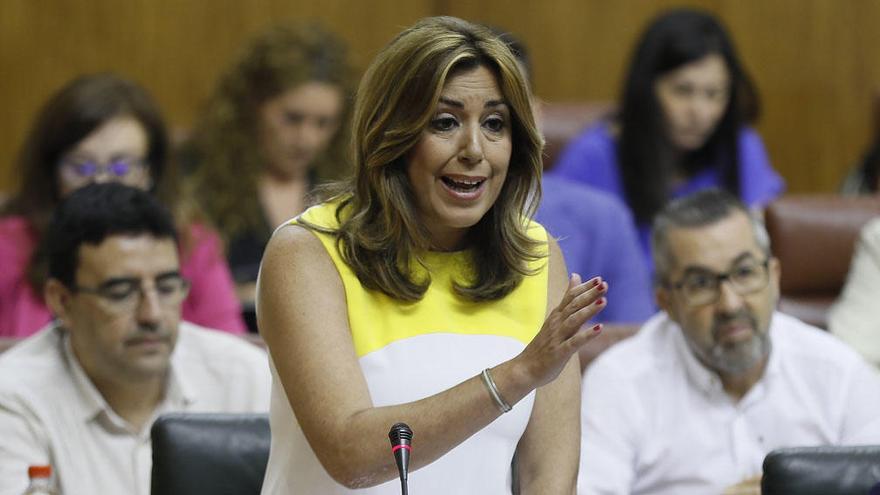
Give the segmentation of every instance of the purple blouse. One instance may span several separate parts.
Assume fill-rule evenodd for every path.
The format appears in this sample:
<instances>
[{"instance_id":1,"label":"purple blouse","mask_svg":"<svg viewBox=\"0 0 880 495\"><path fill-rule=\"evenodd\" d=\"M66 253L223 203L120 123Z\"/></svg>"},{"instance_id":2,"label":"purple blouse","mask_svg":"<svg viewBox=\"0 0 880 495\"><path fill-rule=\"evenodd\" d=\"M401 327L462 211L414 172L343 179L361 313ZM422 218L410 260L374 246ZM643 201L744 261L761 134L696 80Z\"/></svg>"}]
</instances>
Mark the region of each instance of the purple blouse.
<instances>
[{"instance_id":1,"label":"purple blouse","mask_svg":"<svg viewBox=\"0 0 880 495\"><path fill-rule=\"evenodd\" d=\"M589 128L568 144L549 174L585 184L609 193L626 203L626 197L618 164L616 144L606 121ZM742 128L738 140L740 199L750 207L761 208L784 192L785 186L784 180L772 167L760 137L752 128ZM680 197L708 187L723 186L718 168L708 167L674 190L671 197ZM648 266L653 273L653 264L650 254L650 224L641 221L638 225L639 240Z\"/></svg>"},{"instance_id":2,"label":"purple blouse","mask_svg":"<svg viewBox=\"0 0 880 495\"><path fill-rule=\"evenodd\" d=\"M628 209L615 197L587 186L556 177L545 176L542 182L543 196L536 218L557 241L563 253L568 271L580 274L583 280L599 275L609 284L608 305L594 320L603 322L624 323L636 323L646 321L655 311L650 276L639 247L636 229Z\"/></svg>"}]
</instances>

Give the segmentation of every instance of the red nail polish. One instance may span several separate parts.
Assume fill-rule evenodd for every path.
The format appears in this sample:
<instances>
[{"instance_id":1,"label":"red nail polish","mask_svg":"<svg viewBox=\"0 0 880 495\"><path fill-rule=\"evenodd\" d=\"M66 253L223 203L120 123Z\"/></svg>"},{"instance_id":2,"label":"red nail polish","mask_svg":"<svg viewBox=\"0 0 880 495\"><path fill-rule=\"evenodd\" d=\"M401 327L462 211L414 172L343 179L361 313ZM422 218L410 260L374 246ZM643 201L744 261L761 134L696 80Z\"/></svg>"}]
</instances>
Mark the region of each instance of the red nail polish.
<instances>
[{"instance_id":1,"label":"red nail polish","mask_svg":"<svg viewBox=\"0 0 880 495\"><path fill-rule=\"evenodd\" d=\"M595 304L597 306L601 306L605 304L605 300L606 299L602 298L598 300L597 300Z\"/></svg>"},{"instance_id":2,"label":"red nail polish","mask_svg":"<svg viewBox=\"0 0 880 495\"><path fill-rule=\"evenodd\" d=\"M601 324L596 324L592 329L593 332L598 332L601 330L602 326Z\"/></svg>"},{"instance_id":3,"label":"red nail polish","mask_svg":"<svg viewBox=\"0 0 880 495\"><path fill-rule=\"evenodd\" d=\"M599 280L598 278L594 280L592 286L595 287L599 285L600 285L600 278Z\"/></svg>"}]
</instances>

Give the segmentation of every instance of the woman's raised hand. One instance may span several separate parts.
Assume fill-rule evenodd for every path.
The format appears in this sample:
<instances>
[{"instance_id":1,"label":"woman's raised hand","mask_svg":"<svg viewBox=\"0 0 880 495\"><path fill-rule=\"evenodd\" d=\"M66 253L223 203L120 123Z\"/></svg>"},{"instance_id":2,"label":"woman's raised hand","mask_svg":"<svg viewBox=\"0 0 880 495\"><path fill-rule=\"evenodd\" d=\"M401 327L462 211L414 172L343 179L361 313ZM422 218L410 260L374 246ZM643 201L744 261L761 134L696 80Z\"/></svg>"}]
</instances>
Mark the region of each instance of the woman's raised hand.
<instances>
[{"instance_id":1,"label":"woman's raised hand","mask_svg":"<svg viewBox=\"0 0 880 495\"><path fill-rule=\"evenodd\" d=\"M555 379L572 356L583 345L601 332L601 324L584 328L585 323L605 307L607 302L604 296L609 286L599 277L595 277L585 282L581 282L580 274L570 275L567 289L559 305L550 312L538 334L516 359L520 361L534 381L536 388Z\"/></svg>"}]
</instances>

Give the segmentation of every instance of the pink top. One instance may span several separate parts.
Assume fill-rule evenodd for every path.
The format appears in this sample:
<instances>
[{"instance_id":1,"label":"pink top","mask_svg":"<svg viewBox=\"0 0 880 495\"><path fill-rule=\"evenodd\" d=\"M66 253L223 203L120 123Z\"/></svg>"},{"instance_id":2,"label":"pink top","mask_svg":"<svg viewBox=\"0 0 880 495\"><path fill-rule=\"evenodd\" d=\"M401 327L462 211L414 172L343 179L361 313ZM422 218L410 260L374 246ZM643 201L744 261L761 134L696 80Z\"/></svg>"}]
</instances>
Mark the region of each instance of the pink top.
<instances>
[{"instance_id":1,"label":"pink top","mask_svg":"<svg viewBox=\"0 0 880 495\"><path fill-rule=\"evenodd\" d=\"M231 276L222 254L219 240L215 233L199 223L190 226L191 248L186 255L182 255L181 274L192 283L190 292L182 307L183 319L207 327L238 334L246 332ZM35 293L26 279L26 272L30 257L37 244L37 239L25 219L19 216L8 216L0 219L0 337L27 337L51 321L52 316L41 297Z\"/></svg>"}]
</instances>

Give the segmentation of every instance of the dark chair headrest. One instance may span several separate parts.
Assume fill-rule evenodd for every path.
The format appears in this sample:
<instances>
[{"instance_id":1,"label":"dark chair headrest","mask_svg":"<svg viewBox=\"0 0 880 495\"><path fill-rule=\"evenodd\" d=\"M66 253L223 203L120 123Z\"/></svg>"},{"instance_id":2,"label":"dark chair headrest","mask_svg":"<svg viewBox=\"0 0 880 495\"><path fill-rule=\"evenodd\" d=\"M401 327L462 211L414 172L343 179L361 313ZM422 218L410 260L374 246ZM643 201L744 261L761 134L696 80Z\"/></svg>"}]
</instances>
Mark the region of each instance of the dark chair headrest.
<instances>
[{"instance_id":1,"label":"dark chair headrest","mask_svg":"<svg viewBox=\"0 0 880 495\"><path fill-rule=\"evenodd\" d=\"M173 413L160 416L151 429L153 464L151 494L176 495L199 493L222 494L259 494L268 460L270 441L268 416L264 414L219 414Z\"/></svg>"},{"instance_id":2,"label":"dark chair headrest","mask_svg":"<svg viewBox=\"0 0 880 495\"><path fill-rule=\"evenodd\" d=\"M880 446L826 446L822 447L805 447L780 449L770 452L765 458L763 465L762 495L843 495L868 494L874 486L880 482Z\"/></svg>"}]
</instances>

